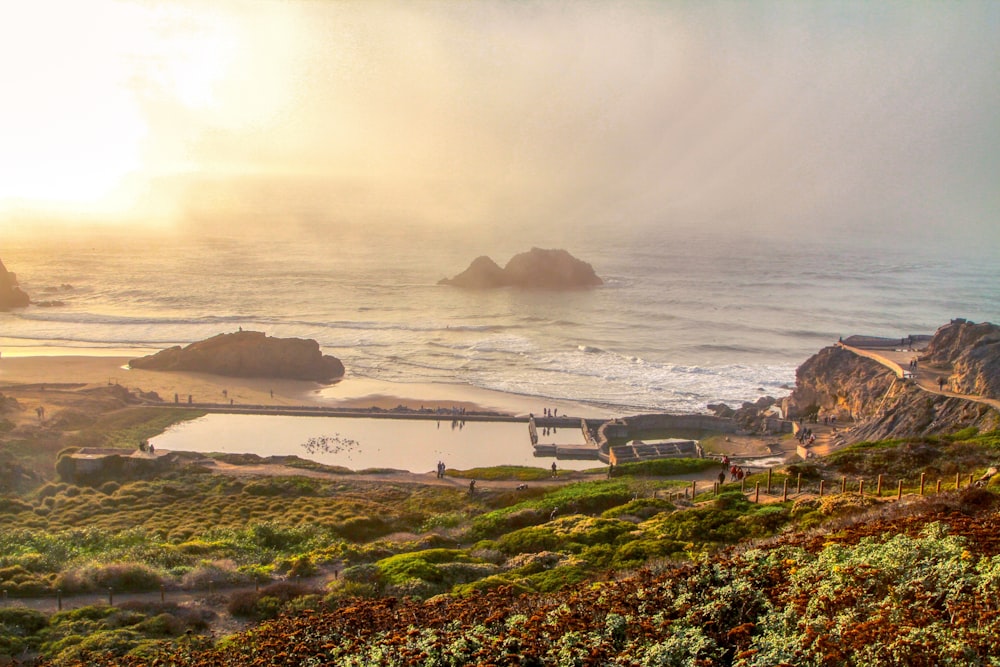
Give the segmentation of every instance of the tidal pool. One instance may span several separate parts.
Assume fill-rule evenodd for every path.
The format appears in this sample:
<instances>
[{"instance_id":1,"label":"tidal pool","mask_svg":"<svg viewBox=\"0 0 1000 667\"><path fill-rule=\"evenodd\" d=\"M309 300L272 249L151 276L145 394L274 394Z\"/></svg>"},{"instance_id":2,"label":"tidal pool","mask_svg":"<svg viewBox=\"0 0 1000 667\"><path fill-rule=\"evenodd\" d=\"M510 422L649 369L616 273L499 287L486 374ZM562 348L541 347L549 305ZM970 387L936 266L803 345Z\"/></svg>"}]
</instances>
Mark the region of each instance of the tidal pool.
<instances>
[{"instance_id":1,"label":"tidal pool","mask_svg":"<svg viewBox=\"0 0 1000 667\"><path fill-rule=\"evenodd\" d=\"M328 465L342 466L354 470L370 468L392 468L418 473L434 471L438 461L443 461L448 468L459 469L505 465L518 465L547 468L555 461L560 469L581 470L603 466L598 460L557 460L552 457L535 457L526 423L435 420L211 414L192 421L176 425L150 441L158 450L257 454L261 456L294 455ZM565 445L585 443L580 429L564 428L545 432L539 428L541 442Z\"/></svg>"}]
</instances>

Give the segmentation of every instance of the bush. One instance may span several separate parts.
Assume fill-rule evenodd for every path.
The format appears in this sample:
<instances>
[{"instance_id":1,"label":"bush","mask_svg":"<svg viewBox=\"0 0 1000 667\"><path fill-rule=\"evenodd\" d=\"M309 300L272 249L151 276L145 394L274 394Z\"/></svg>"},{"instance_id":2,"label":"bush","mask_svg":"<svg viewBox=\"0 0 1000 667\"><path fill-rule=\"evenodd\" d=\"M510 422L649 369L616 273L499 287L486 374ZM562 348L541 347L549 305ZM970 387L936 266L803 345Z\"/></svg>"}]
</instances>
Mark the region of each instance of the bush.
<instances>
[{"instance_id":1,"label":"bush","mask_svg":"<svg viewBox=\"0 0 1000 667\"><path fill-rule=\"evenodd\" d=\"M34 635L44 628L48 626L49 620L47 615L41 612L23 607L11 607L7 608L0 608L0 635L13 634L20 636Z\"/></svg>"},{"instance_id":2,"label":"bush","mask_svg":"<svg viewBox=\"0 0 1000 667\"><path fill-rule=\"evenodd\" d=\"M100 485L99 490L102 493L106 495L112 495L119 490L120 486L119 482L113 481L109 481Z\"/></svg>"},{"instance_id":3,"label":"bush","mask_svg":"<svg viewBox=\"0 0 1000 667\"><path fill-rule=\"evenodd\" d=\"M204 562L199 565L184 575L181 582L183 588L191 590L206 590L211 586L230 586L251 583L251 576L239 571L235 563L231 560L218 560L210 562Z\"/></svg>"},{"instance_id":4,"label":"bush","mask_svg":"<svg viewBox=\"0 0 1000 667\"><path fill-rule=\"evenodd\" d=\"M238 592L231 597L226 609L234 616L262 620L276 617L284 605L297 598L308 595L314 595L316 591L307 587L288 583L276 583L257 591Z\"/></svg>"},{"instance_id":5,"label":"bush","mask_svg":"<svg viewBox=\"0 0 1000 667\"><path fill-rule=\"evenodd\" d=\"M56 579L55 586L67 594L89 592L111 588L114 592L139 592L157 590L163 583L160 573L147 565L142 563L121 562L104 565L91 566L63 572Z\"/></svg>"}]
</instances>

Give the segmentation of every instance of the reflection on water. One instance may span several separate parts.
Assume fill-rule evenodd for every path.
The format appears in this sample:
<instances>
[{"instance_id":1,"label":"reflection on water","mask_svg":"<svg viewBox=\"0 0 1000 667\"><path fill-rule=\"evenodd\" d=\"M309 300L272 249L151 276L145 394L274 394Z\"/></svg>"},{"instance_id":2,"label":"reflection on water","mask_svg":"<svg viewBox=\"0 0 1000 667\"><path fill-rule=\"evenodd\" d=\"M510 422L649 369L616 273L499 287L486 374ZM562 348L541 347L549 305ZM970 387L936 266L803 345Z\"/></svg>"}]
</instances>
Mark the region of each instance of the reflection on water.
<instances>
[{"instance_id":1,"label":"reflection on water","mask_svg":"<svg viewBox=\"0 0 1000 667\"><path fill-rule=\"evenodd\" d=\"M295 455L329 465L343 466L355 470L370 468L394 468L420 473L434 470L438 461L442 461L450 468L458 469L502 465L520 465L548 468L554 459L550 457L534 457L526 423L478 422L360 418L265 416L261 415L227 415L215 414L177 425L151 441L157 449L203 452L250 453L262 456ZM583 444L582 435L578 429L558 429L541 440L561 444ZM602 466L598 461L558 460L557 465L564 469L579 470Z\"/></svg>"}]
</instances>

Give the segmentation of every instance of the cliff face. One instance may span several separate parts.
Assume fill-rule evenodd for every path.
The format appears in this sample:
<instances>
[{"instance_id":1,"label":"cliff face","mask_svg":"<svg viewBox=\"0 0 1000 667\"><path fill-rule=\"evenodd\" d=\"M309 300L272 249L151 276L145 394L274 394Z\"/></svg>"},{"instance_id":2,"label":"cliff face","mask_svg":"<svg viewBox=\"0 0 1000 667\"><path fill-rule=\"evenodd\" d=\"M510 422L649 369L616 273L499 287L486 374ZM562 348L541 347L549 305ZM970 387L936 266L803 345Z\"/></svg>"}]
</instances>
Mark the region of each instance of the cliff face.
<instances>
[{"instance_id":1,"label":"cliff face","mask_svg":"<svg viewBox=\"0 0 1000 667\"><path fill-rule=\"evenodd\" d=\"M938 329L919 361L931 366L950 370L949 383L956 391L992 398L1000 398L1000 327L990 323L976 324L962 320L957 320Z\"/></svg>"},{"instance_id":2,"label":"cliff face","mask_svg":"<svg viewBox=\"0 0 1000 667\"><path fill-rule=\"evenodd\" d=\"M29 306L30 301L28 295L19 288L15 273L8 271L0 259L0 310L6 310L12 308Z\"/></svg>"},{"instance_id":3,"label":"cliff face","mask_svg":"<svg viewBox=\"0 0 1000 667\"><path fill-rule=\"evenodd\" d=\"M788 413L791 418L796 419L815 413L821 418L836 416L838 420L845 421L865 415L875 409L875 405L885 394L893 383L894 375L883 366L874 361L856 355L839 347L826 347L805 362L796 370L796 386L788 400Z\"/></svg>"},{"instance_id":4,"label":"cliff face","mask_svg":"<svg viewBox=\"0 0 1000 667\"><path fill-rule=\"evenodd\" d=\"M130 360L130 366L136 369L190 371L237 377L259 377L292 379L328 382L343 377L345 370L339 358L323 355L316 340L292 338L284 339L268 337L262 332L247 331L220 335L184 347L176 346L146 357Z\"/></svg>"},{"instance_id":5,"label":"cliff face","mask_svg":"<svg viewBox=\"0 0 1000 667\"><path fill-rule=\"evenodd\" d=\"M880 364L838 347L827 347L797 368L796 388L787 400L789 415L795 419L813 414L837 417L839 424L850 424L847 439L852 442L910 436L948 434L972 425L986 432L1000 427L1000 413L986 405L965 399L935 394L922 390L910 381L897 380L896 375ZM975 383L977 378L992 377L981 368L991 368L1000 347L988 334L976 335L969 331L947 330L926 352L923 363L929 363L931 359L954 359L955 374L951 377L958 387L961 382ZM963 363L972 366L974 360L978 365L975 371L962 371Z\"/></svg>"},{"instance_id":6,"label":"cliff face","mask_svg":"<svg viewBox=\"0 0 1000 667\"><path fill-rule=\"evenodd\" d=\"M557 289L580 289L602 285L603 281L595 273L591 265L576 258L565 250L532 248L529 252L517 254L501 269L490 257L482 256L473 261L469 268L452 278L442 279L439 284L478 289L486 288L507 287Z\"/></svg>"}]
</instances>

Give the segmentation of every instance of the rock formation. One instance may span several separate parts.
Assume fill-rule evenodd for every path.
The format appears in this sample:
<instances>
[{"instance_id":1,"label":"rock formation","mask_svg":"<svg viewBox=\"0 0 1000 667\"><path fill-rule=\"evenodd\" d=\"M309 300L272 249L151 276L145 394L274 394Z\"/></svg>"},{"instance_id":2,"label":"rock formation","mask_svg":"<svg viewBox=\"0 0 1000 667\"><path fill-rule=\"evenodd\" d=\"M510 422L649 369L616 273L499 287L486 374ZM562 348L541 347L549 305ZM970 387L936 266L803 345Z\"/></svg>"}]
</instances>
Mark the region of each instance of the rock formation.
<instances>
[{"instance_id":1,"label":"rock formation","mask_svg":"<svg viewBox=\"0 0 1000 667\"><path fill-rule=\"evenodd\" d=\"M29 296L19 288L15 273L8 271L0 259L0 310L6 310L11 308L24 307L28 306L30 302Z\"/></svg>"},{"instance_id":2,"label":"rock formation","mask_svg":"<svg viewBox=\"0 0 1000 667\"><path fill-rule=\"evenodd\" d=\"M786 400L789 415L792 419L834 417L849 429L847 439L852 442L890 438L947 434L972 426L984 432L1000 428L1000 412L987 405L962 398L946 396L925 391L909 380L899 380L893 372L879 363L838 347L827 347L805 362L796 371L796 388ZM921 358L921 364L953 369L950 382L963 393L983 395L996 386L1000 356L1000 343L994 325L979 325L958 321L939 330Z\"/></svg>"},{"instance_id":3,"label":"rock formation","mask_svg":"<svg viewBox=\"0 0 1000 667\"><path fill-rule=\"evenodd\" d=\"M517 254L502 269L490 257L482 256L474 260L466 270L452 278L442 279L439 284L478 289L504 287L557 289L581 289L603 285L603 281L596 274L591 265L574 257L565 250L532 248L529 252Z\"/></svg>"},{"instance_id":4,"label":"rock formation","mask_svg":"<svg viewBox=\"0 0 1000 667\"><path fill-rule=\"evenodd\" d=\"M129 362L132 368L150 370L194 371L226 376L276 378L329 382L344 376L345 368L339 359L322 353L317 341L309 339L267 337L263 332L241 331L237 333L221 334L183 347L177 346Z\"/></svg>"},{"instance_id":5,"label":"rock formation","mask_svg":"<svg viewBox=\"0 0 1000 667\"><path fill-rule=\"evenodd\" d=\"M1000 398L1000 327L990 323L977 324L959 319L939 328L920 358L920 363L950 371L948 382L953 389L961 393L984 396L990 398Z\"/></svg>"},{"instance_id":6,"label":"rock formation","mask_svg":"<svg viewBox=\"0 0 1000 667\"><path fill-rule=\"evenodd\" d=\"M855 417L865 415L869 408L883 397L893 383L895 375L885 367L877 362L857 355L840 347L832 346L823 349L800 365L796 371L796 386L787 401L787 413L791 419L807 418L814 415L821 419L825 417L835 417L841 421L848 421Z\"/></svg>"}]
</instances>

